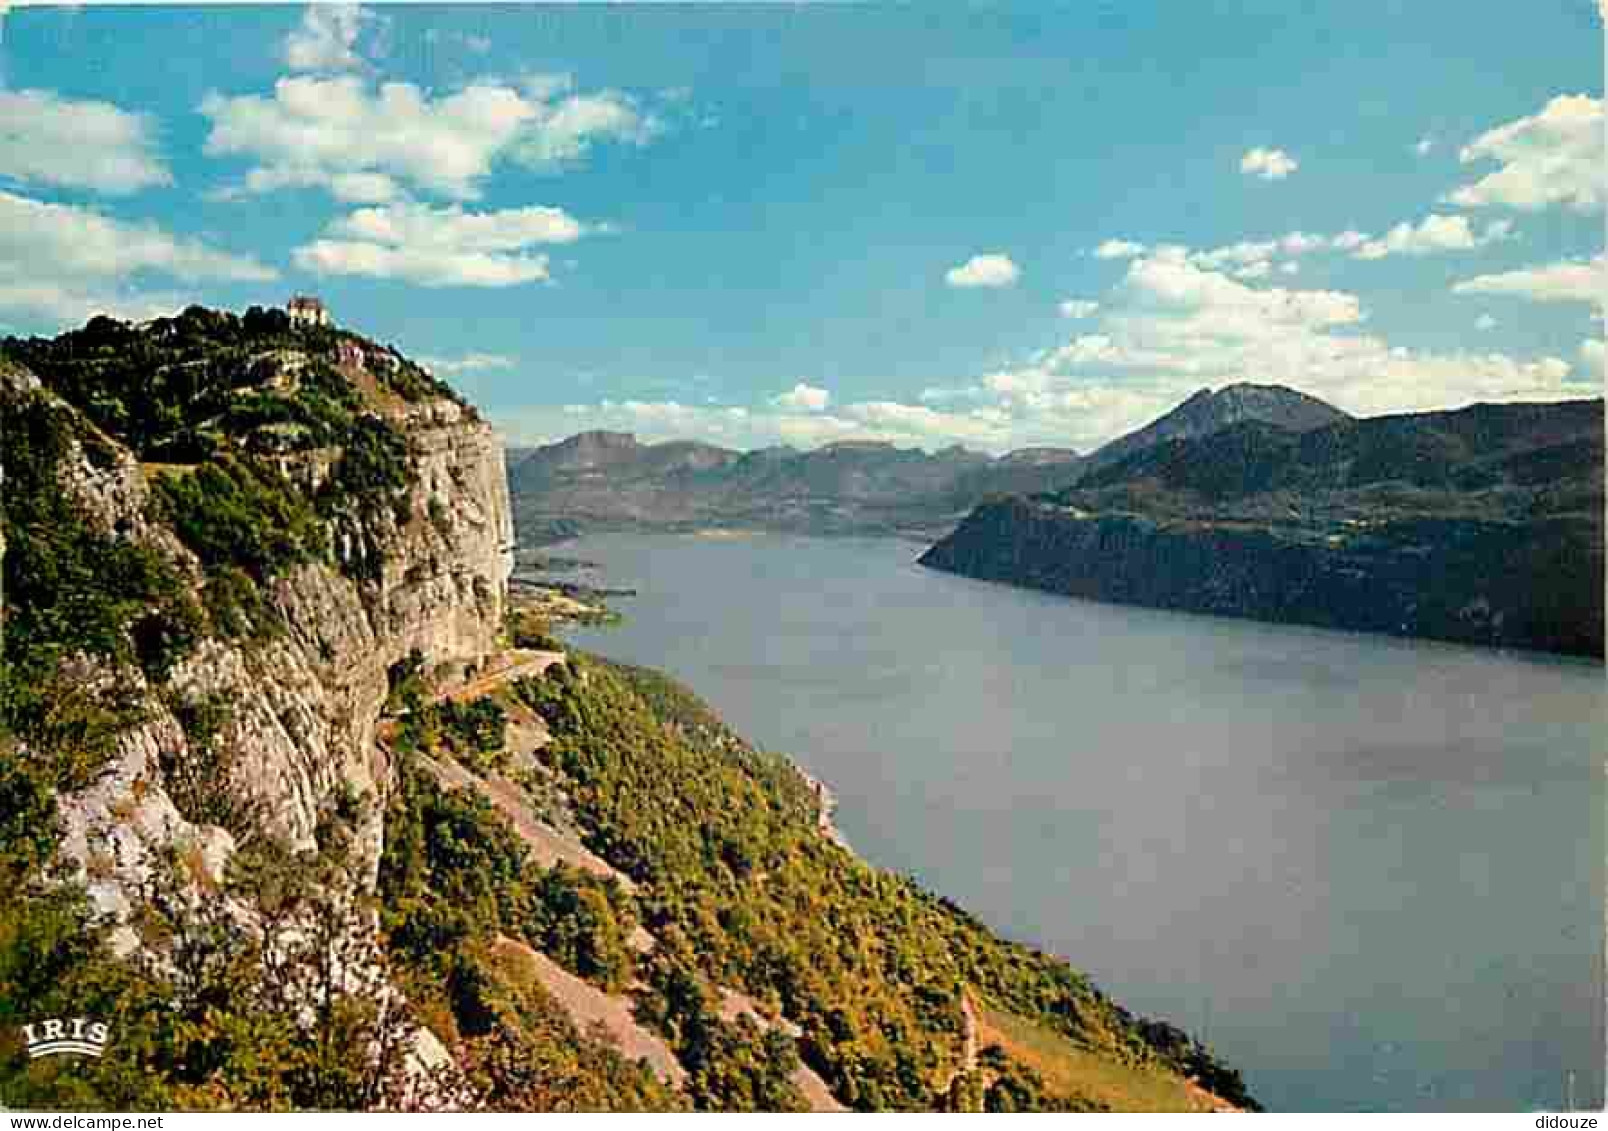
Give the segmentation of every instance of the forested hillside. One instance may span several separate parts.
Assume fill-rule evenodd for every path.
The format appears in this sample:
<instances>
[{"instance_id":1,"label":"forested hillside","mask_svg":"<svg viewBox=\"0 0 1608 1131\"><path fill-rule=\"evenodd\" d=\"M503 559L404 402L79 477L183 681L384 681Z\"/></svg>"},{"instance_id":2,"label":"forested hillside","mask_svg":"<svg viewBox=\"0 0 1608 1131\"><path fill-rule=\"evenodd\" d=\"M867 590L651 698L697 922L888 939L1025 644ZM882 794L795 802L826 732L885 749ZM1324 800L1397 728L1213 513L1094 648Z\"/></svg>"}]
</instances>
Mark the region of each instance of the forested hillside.
<instances>
[{"instance_id":1,"label":"forested hillside","mask_svg":"<svg viewBox=\"0 0 1608 1131\"><path fill-rule=\"evenodd\" d=\"M5 414L3 743L0 758L0 1101L11 1107L185 1109L1088 1109L1248 1105L1238 1076L1175 1028L1130 1017L1061 960L1001 940L959 909L860 861L823 832L820 798L787 761L750 748L689 694L656 674L564 653L545 624L506 603L511 544L502 454L486 423L420 369L385 347L345 331L293 328L278 313L191 311L139 326L101 320L56 340L7 341L0 379ZM28 1059L19 1026L74 1015L105 1020L111 1035L100 1060Z\"/></svg>"}]
</instances>

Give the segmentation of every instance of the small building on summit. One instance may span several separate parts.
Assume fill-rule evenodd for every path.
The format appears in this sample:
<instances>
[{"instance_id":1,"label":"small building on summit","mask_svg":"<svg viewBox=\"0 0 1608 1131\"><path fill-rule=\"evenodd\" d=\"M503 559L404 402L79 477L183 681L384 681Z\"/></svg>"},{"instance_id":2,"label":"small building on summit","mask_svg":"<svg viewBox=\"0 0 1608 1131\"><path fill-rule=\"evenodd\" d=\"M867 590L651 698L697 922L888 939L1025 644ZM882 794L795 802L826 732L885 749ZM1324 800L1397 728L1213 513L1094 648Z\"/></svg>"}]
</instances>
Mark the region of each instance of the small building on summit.
<instances>
[{"instance_id":1,"label":"small building on summit","mask_svg":"<svg viewBox=\"0 0 1608 1131\"><path fill-rule=\"evenodd\" d=\"M301 327L310 326L327 327L332 324L327 310L319 298L307 295L293 295L287 303L286 307L292 326Z\"/></svg>"}]
</instances>

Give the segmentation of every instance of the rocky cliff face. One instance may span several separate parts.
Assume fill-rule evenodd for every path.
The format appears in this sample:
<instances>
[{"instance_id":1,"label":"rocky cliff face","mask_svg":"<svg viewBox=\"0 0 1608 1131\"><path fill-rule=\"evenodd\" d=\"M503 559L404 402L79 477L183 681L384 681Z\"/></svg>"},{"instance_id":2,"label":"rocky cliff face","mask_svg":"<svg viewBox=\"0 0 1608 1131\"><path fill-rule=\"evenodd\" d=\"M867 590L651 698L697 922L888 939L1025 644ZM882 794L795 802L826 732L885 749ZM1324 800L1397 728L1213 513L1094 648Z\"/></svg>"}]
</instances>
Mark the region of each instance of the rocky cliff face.
<instances>
[{"instance_id":1,"label":"rocky cliff face","mask_svg":"<svg viewBox=\"0 0 1608 1131\"><path fill-rule=\"evenodd\" d=\"M150 872L154 852L185 851L214 883L236 840L226 828L187 821L175 799L169 772L198 758L196 729L180 720L186 705L216 703L226 707L226 720L211 741L227 750L227 780L211 784L295 849L312 847L321 812L348 791L367 802L359 846L371 869L384 842L381 817L393 770L375 743L375 725L388 691L388 668L417 649L448 683L472 668L494 648L501 625L514 538L501 445L488 424L450 397L432 395L416 400L374 396L372 406L412 449L412 482L393 506L374 508L338 526L332 560L303 562L264 582L261 589L277 631L264 638L239 639L211 633L179 660L158 687L135 673L141 721L118 736L108 766L87 789L59 798L66 855L79 863L92 900L103 910L125 915ZM62 485L97 533L152 548L199 593L208 573L202 559L153 514L153 465L143 465L129 447L79 419L95 450L74 438L57 470ZM315 489L332 464L327 451L293 456L306 489ZM5 396L16 398L39 388L33 374L7 366ZM108 664L84 656L76 661L86 680L112 678ZM343 568L359 550L379 567L366 573ZM371 376L355 367L341 374L360 388ZM133 946L133 935L124 929L119 945ZM42 395L72 413L48 388Z\"/></svg>"},{"instance_id":2,"label":"rocky cliff face","mask_svg":"<svg viewBox=\"0 0 1608 1131\"><path fill-rule=\"evenodd\" d=\"M1384 525L1344 541L1270 528L1152 521L1141 517L1076 514L1048 504L1014 500L978 508L948 537L923 554L921 564L951 572L1107 602L1492 646L1602 656L1601 557L1584 551L1589 533L1565 521L1521 527L1467 520L1418 520Z\"/></svg>"}]
</instances>

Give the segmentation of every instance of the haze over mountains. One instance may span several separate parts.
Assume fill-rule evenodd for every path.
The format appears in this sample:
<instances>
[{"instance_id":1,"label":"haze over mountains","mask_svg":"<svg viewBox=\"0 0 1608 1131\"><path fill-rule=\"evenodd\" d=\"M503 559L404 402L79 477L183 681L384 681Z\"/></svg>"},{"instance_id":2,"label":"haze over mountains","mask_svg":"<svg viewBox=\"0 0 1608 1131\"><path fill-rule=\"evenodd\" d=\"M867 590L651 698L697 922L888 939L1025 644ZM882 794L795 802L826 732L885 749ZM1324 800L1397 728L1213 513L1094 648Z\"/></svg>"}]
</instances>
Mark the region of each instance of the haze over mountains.
<instances>
[{"instance_id":1,"label":"haze over mountains","mask_svg":"<svg viewBox=\"0 0 1608 1131\"><path fill-rule=\"evenodd\" d=\"M1061 487L1075 479L1081 456L1070 449L1033 449L996 459L955 446L933 454L876 442L838 442L805 452L785 446L742 452L694 442L673 441L646 445L625 433L587 432L533 451L510 451L510 477L522 539L535 542L584 530L680 530L720 527L823 533L928 532L990 494Z\"/></svg>"},{"instance_id":2,"label":"haze over mountains","mask_svg":"<svg viewBox=\"0 0 1608 1131\"><path fill-rule=\"evenodd\" d=\"M1603 653L1603 402L1479 404L1461 410L1358 418L1292 388L1244 383L1197 393L1157 420L1084 456L1066 449L1028 449L995 458L954 447L932 454L881 443L837 443L808 452L780 447L745 453L685 441L643 445L627 434L593 432L512 457L510 474L517 524L529 543L598 530L681 531L720 527L812 534L897 534L934 543L920 560L934 568L1087 598L1278 621L1592 655Z\"/></svg>"},{"instance_id":3,"label":"haze over mountains","mask_svg":"<svg viewBox=\"0 0 1608 1131\"><path fill-rule=\"evenodd\" d=\"M877 442L838 442L810 450L778 447L742 452L687 440L644 444L624 432L585 432L546 447L510 450L509 460L516 519L523 540L540 541L596 530L683 530L724 527L822 534L891 533L929 539L941 536L973 506L994 496L1037 493L1069 486L1090 470L1103 467L1163 440L1196 438L1249 419L1298 432L1350 418L1321 400L1281 386L1238 384L1213 392L1205 388L1156 421L1085 456L1069 448L1033 446L996 457L954 446L934 453Z\"/></svg>"}]
</instances>

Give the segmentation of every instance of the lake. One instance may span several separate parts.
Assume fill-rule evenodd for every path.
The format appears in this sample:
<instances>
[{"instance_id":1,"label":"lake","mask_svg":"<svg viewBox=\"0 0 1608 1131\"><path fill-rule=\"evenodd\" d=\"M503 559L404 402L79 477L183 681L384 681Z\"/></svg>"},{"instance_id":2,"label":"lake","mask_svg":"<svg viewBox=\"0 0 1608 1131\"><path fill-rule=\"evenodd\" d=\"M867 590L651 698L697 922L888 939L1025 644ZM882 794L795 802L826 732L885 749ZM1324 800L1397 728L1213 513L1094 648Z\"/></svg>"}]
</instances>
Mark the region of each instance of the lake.
<instances>
[{"instance_id":1,"label":"lake","mask_svg":"<svg viewBox=\"0 0 1608 1131\"><path fill-rule=\"evenodd\" d=\"M1601 1107L1603 1084L1603 744L1608 731L1608 685L1600 665L1097 604L963 579L916 567L917 546L896 540L592 536L555 550L601 563L600 580L641 591L617 602L625 624L571 634L584 648L669 671L693 688L754 743L788 754L838 793L837 823L860 854L963 904L1002 933L1063 955L1129 1008L1183 1024L1244 1072L1251 1092L1273 1110L1559 1109L1572 1082L1576 1105Z\"/></svg>"}]
</instances>

